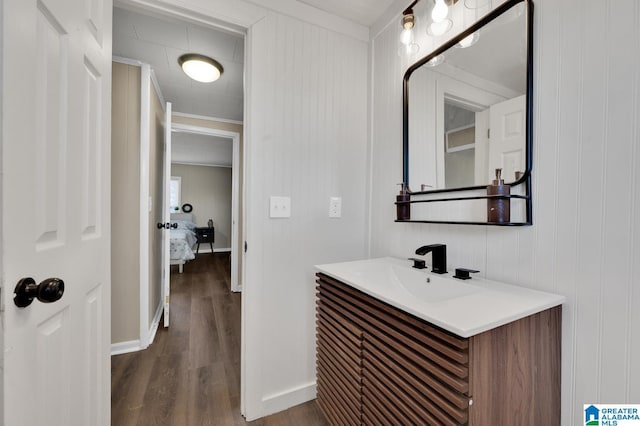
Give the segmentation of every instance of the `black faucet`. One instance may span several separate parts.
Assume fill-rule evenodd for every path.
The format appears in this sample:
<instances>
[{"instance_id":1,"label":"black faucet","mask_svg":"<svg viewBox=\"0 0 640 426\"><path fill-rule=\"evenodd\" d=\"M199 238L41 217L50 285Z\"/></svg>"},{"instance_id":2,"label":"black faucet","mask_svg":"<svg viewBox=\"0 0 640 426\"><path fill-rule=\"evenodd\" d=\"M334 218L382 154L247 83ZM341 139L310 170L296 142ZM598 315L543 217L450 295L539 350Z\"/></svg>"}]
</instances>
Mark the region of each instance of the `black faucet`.
<instances>
[{"instance_id":1,"label":"black faucet","mask_svg":"<svg viewBox=\"0 0 640 426\"><path fill-rule=\"evenodd\" d=\"M430 252L432 253L432 272L436 273L441 274L447 273L446 248L446 244L433 244L429 245L426 245L419 248L414 252L418 255L424 255Z\"/></svg>"}]
</instances>

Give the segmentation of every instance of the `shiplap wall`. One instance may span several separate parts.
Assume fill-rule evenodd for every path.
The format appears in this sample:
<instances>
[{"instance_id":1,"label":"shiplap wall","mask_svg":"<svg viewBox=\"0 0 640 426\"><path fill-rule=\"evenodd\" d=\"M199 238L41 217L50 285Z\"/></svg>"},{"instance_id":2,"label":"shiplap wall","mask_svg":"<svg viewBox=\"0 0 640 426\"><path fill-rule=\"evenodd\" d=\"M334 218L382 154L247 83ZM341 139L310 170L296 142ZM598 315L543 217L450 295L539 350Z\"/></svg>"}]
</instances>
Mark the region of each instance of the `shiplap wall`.
<instances>
[{"instance_id":1,"label":"shiplap wall","mask_svg":"<svg viewBox=\"0 0 640 426\"><path fill-rule=\"evenodd\" d=\"M640 165L639 108L640 92L640 3L636 0L536 0L535 4L534 151L534 226L518 229L493 227L394 223L396 183L401 180L401 83L406 60L397 56L399 16L373 38L373 79L371 241L371 256L390 255L408 257L421 244L440 242L448 245L449 268L464 266L480 269L487 278L566 295L568 300L563 309L562 425L582 424L583 403L640 403L640 176L637 170Z\"/></svg>"},{"instance_id":2,"label":"shiplap wall","mask_svg":"<svg viewBox=\"0 0 640 426\"><path fill-rule=\"evenodd\" d=\"M315 307L314 265L366 257L366 221L368 44L323 28L271 11L264 18L249 29L247 98L246 188L247 192L246 237L248 243L246 278L243 290L244 323L246 396L247 419L252 419L315 398ZM291 219L269 219L269 199L270 195L291 197ZM330 196L343 197L342 218L328 218Z\"/></svg>"}]
</instances>

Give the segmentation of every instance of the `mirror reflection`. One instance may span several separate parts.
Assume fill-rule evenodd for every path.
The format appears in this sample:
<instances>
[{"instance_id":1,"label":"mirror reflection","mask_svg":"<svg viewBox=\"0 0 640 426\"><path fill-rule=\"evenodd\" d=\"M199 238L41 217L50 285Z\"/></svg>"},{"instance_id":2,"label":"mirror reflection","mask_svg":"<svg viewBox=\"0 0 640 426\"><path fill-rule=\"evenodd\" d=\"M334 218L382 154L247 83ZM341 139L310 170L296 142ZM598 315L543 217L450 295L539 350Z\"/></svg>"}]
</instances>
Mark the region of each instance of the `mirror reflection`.
<instances>
[{"instance_id":1,"label":"mirror reflection","mask_svg":"<svg viewBox=\"0 0 640 426\"><path fill-rule=\"evenodd\" d=\"M517 181L526 168L526 145L527 33L527 19L525 3L519 3L469 37L415 70L408 81L409 141L409 187L414 191L426 191L488 185L495 176L495 168L501 168L506 184Z\"/></svg>"}]
</instances>

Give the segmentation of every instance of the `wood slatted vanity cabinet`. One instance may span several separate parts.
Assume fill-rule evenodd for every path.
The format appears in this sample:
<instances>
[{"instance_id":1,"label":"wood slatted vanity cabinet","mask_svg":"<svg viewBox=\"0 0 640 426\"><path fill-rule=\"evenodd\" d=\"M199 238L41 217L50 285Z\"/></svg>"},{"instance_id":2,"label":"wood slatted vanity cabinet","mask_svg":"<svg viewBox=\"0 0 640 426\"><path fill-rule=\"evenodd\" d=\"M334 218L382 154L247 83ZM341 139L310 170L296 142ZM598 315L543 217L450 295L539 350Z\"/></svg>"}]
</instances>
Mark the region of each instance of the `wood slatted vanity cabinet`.
<instances>
[{"instance_id":1,"label":"wood slatted vanity cabinet","mask_svg":"<svg viewBox=\"0 0 640 426\"><path fill-rule=\"evenodd\" d=\"M330 423L334 425L527 425L551 425L560 423L561 305L467 338L460 337L380 301L322 273L317 273L317 385L318 403Z\"/></svg>"}]
</instances>

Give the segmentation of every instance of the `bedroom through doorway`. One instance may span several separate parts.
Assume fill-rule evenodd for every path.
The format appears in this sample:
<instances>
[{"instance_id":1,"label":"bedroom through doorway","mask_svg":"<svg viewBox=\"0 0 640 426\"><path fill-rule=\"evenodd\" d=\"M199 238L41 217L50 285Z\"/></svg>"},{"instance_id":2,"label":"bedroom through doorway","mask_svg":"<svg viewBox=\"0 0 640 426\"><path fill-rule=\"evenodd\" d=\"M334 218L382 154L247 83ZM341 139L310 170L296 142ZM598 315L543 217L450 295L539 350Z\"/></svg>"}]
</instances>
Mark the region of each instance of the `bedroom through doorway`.
<instances>
[{"instance_id":1,"label":"bedroom through doorway","mask_svg":"<svg viewBox=\"0 0 640 426\"><path fill-rule=\"evenodd\" d=\"M240 129L232 130L234 123L217 123L178 114L172 116L171 155L171 193L170 202L171 220L179 228L170 232L183 236L186 232L189 237L188 243L180 245L180 240L171 239L171 264L178 264L179 270L188 267L188 262L198 256L208 253L228 253L231 273L230 287L231 291L241 291L241 277L238 252L240 234L238 225L240 221ZM229 130L220 129L220 124L225 124Z\"/></svg>"}]
</instances>

